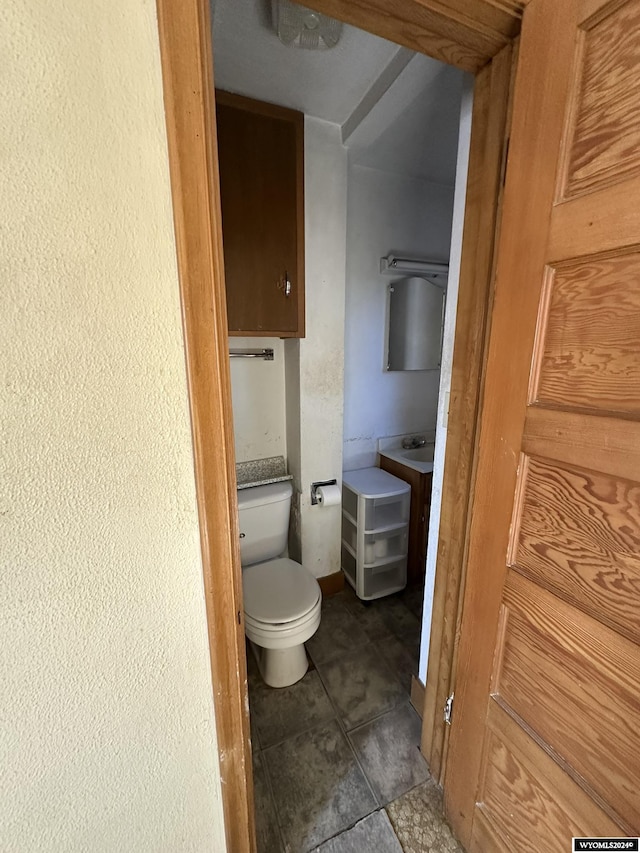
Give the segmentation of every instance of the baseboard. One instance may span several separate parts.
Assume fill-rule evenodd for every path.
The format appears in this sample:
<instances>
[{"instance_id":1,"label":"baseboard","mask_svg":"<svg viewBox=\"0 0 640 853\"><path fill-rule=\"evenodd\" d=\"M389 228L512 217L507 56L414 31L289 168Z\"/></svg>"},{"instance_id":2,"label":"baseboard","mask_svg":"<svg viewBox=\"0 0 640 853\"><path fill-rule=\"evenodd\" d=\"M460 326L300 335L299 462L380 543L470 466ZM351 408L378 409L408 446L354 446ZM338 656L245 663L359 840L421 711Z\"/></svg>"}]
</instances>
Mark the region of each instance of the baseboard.
<instances>
[{"instance_id":1,"label":"baseboard","mask_svg":"<svg viewBox=\"0 0 640 853\"><path fill-rule=\"evenodd\" d=\"M412 705L422 720L423 716L425 699L425 687L422 683L416 676L412 676L410 699Z\"/></svg>"},{"instance_id":2,"label":"baseboard","mask_svg":"<svg viewBox=\"0 0 640 853\"><path fill-rule=\"evenodd\" d=\"M345 578L342 571L339 571L332 574L318 578L317 579L321 589L323 597L329 597L338 593L344 589L345 583Z\"/></svg>"}]
</instances>

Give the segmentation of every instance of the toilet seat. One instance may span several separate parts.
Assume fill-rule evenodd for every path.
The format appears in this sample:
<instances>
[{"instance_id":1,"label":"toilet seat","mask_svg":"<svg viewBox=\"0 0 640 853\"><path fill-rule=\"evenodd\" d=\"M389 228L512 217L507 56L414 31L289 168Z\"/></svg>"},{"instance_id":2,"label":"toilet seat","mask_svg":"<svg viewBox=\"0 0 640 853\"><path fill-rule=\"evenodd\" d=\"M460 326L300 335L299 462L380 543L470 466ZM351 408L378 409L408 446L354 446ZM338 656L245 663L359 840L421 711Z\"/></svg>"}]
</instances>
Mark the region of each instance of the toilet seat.
<instances>
[{"instance_id":1,"label":"toilet seat","mask_svg":"<svg viewBox=\"0 0 640 853\"><path fill-rule=\"evenodd\" d=\"M303 621L298 620L294 625L281 624L277 627L262 623L249 622L245 615L245 632L247 637L256 644L266 649L285 649L306 642L316 631L320 623L321 601L317 605Z\"/></svg>"},{"instance_id":2,"label":"toilet seat","mask_svg":"<svg viewBox=\"0 0 640 853\"><path fill-rule=\"evenodd\" d=\"M284 632L292 632L302 629L311 621L315 618L316 612L318 606L316 603L308 613L298 619L277 623L267 623L253 618L245 612L245 626L256 629L268 634L281 634Z\"/></svg>"},{"instance_id":3,"label":"toilet seat","mask_svg":"<svg viewBox=\"0 0 640 853\"><path fill-rule=\"evenodd\" d=\"M245 624L263 632L269 633L300 629L307 621L313 621L314 612L321 599L320 587L315 577L299 563L286 558L281 558L249 566L243 569L243 583Z\"/></svg>"}]
</instances>

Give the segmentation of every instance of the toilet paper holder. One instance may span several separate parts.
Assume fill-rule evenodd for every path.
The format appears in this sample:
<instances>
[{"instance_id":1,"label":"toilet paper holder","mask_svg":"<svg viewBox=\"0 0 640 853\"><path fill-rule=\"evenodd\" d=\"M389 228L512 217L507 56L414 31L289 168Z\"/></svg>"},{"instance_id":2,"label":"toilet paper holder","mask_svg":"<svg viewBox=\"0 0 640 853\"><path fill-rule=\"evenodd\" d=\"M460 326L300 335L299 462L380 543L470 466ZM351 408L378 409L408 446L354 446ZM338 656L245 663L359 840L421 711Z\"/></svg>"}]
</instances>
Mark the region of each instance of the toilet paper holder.
<instances>
[{"instance_id":1,"label":"toilet paper holder","mask_svg":"<svg viewBox=\"0 0 640 853\"><path fill-rule=\"evenodd\" d=\"M318 503L317 495L316 493L318 488L331 485L337 485L337 481L335 478L330 480L313 482L311 485L311 505L317 505Z\"/></svg>"}]
</instances>

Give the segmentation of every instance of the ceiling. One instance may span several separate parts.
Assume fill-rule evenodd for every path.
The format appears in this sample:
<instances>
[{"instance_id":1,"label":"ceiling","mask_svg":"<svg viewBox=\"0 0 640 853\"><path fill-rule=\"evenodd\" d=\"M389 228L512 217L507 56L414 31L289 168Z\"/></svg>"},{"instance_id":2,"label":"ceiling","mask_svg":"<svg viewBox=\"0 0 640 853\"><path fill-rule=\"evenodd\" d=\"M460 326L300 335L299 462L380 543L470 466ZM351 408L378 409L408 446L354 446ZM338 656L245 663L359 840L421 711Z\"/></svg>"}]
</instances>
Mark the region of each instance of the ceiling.
<instances>
[{"instance_id":1,"label":"ceiling","mask_svg":"<svg viewBox=\"0 0 640 853\"><path fill-rule=\"evenodd\" d=\"M344 144L349 147L352 163L453 185L455 170L459 110L463 72L347 25L337 46L323 52L288 47L281 43L271 27L271 0L213 0L214 73L217 87L255 98L289 107L341 126Z\"/></svg>"},{"instance_id":2,"label":"ceiling","mask_svg":"<svg viewBox=\"0 0 640 853\"><path fill-rule=\"evenodd\" d=\"M463 72L430 59L417 53L383 96L345 140L352 163L429 181L453 186L455 179Z\"/></svg>"}]
</instances>

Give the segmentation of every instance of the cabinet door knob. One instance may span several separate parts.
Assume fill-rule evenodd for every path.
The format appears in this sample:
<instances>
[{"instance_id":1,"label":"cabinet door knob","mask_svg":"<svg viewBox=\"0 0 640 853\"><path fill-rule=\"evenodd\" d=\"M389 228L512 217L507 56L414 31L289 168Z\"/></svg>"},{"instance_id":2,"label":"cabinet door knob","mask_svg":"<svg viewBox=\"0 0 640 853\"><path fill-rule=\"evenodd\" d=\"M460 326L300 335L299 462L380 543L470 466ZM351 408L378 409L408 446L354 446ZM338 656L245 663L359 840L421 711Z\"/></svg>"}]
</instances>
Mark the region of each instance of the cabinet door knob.
<instances>
[{"instance_id":1,"label":"cabinet door knob","mask_svg":"<svg viewBox=\"0 0 640 853\"><path fill-rule=\"evenodd\" d=\"M285 278L284 293L285 297L289 297L291 293L292 287L290 279L286 270L285 273Z\"/></svg>"}]
</instances>

